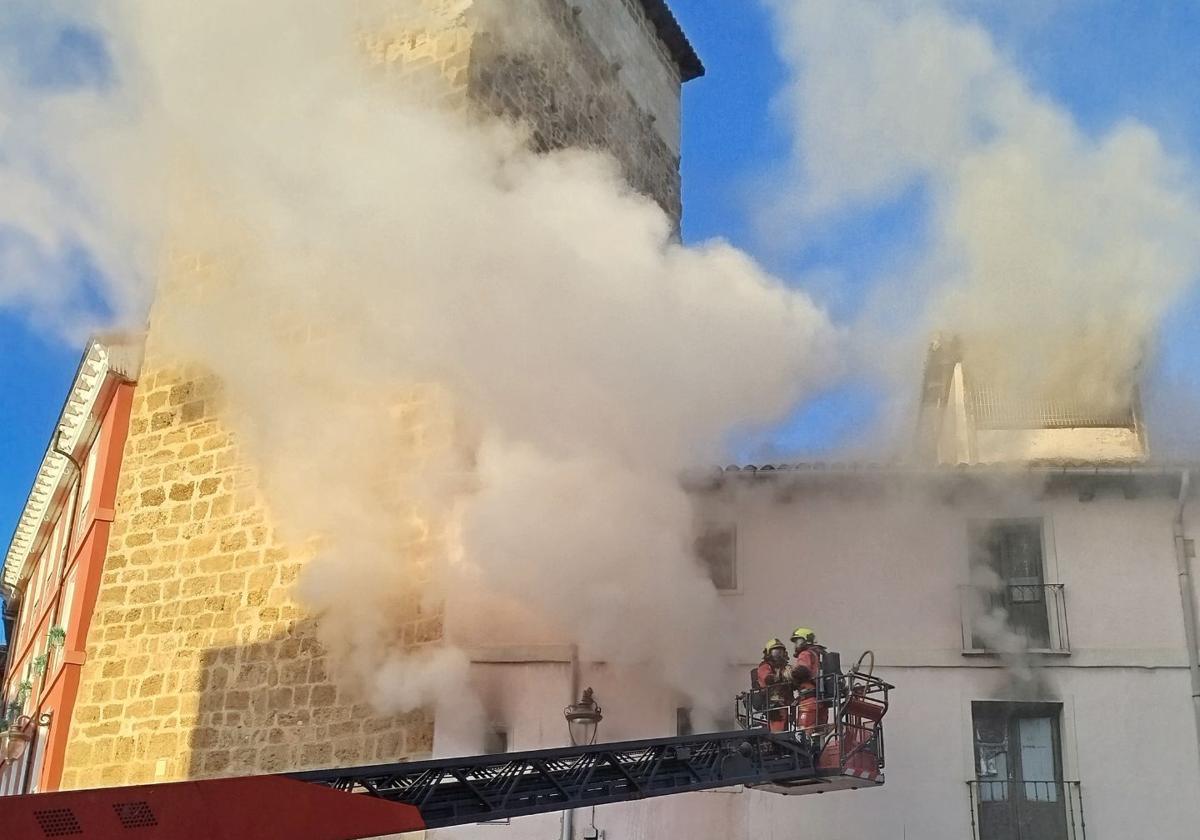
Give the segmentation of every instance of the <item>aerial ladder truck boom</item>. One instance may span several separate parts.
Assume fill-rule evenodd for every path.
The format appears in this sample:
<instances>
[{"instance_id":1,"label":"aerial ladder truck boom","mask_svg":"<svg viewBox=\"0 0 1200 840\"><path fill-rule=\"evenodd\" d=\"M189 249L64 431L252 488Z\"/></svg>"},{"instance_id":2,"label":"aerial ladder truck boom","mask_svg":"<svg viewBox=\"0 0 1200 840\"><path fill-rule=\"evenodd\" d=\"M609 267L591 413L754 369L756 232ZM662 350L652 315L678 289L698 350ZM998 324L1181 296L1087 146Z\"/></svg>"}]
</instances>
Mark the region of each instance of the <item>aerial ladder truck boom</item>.
<instances>
[{"instance_id":1,"label":"aerial ladder truck boom","mask_svg":"<svg viewBox=\"0 0 1200 840\"><path fill-rule=\"evenodd\" d=\"M453 826L737 785L794 795L883 785L883 719L891 686L873 676L853 671L832 681L825 701L834 710L833 721L822 731L768 731L766 698L753 690L737 695L737 731L501 754L269 775L48 793L0 798L0 836L13 840L68 838L75 840L346 840Z\"/></svg>"}]
</instances>

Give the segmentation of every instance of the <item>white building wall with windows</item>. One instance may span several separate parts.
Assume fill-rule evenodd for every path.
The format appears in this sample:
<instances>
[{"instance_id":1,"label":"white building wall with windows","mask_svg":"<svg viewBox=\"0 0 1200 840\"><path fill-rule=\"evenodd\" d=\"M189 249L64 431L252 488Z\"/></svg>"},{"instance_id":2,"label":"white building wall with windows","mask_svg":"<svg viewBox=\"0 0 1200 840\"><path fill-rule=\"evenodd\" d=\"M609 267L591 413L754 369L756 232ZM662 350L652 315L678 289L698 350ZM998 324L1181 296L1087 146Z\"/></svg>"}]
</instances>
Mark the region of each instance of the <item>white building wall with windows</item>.
<instances>
[{"instance_id":1,"label":"white building wall with windows","mask_svg":"<svg viewBox=\"0 0 1200 840\"><path fill-rule=\"evenodd\" d=\"M1062 831L1036 830L1036 840L1122 840L1149 832L1162 840L1191 840L1200 824L1200 773L1172 533L1179 474L1090 481L1079 475L981 468L916 472L869 470L732 478L700 499L713 519L736 527L736 589L725 596L746 661L724 675L731 698L744 684L765 637L787 634L797 623L809 626L849 664L866 648L876 651L881 675L898 686L886 721L887 783L882 789L796 797L741 790L692 794L597 808L593 822L608 840L649 840L660 837L851 840L1024 838L980 823L977 755L973 714L1001 707L972 705L1005 702L1010 713L1054 717L1053 781L1032 799L1043 807L1062 797ZM594 686L605 713L601 741L675 735L676 708L688 702L636 670L571 661L571 649L550 638L524 638L521 646L458 635L472 648L480 694L514 750L559 747L567 742L562 712L575 686ZM1014 680L1002 657L972 650L971 632L964 632L962 587L971 584L972 533L991 520L1041 522L1042 581L1048 593L1058 589L1064 632L1050 650L1025 654L1034 682ZM559 838L560 818L551 815L441 832L445 837ZM1031 774L1044 776L1046 723L1036 720L1014 728ZM440 716L435 751L445 755L472 751ZM589 810L575 817L574 837L585 837L593 816ZM450 638L472 623L457 620L453 600L447 613ZM1188 511L1189 536L1200 531L1199 501Z\"/></svg>"}]
</instances>

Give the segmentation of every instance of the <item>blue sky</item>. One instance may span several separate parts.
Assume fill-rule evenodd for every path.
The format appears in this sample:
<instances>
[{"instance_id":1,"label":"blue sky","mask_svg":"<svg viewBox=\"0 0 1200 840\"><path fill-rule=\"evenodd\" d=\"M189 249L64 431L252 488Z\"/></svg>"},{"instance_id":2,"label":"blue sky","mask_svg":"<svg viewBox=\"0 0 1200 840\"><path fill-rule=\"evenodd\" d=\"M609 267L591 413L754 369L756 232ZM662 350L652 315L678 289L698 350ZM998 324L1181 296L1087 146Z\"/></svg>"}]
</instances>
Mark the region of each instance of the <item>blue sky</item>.
<instances>
[{"instance_id":1,"label":"blue sky","mask_svg":"<svg viewBox=\"0 0 1200 840\"><path fill-rule=\"evenodd\" d=\"M923 196L917 189L849 216L798 254L771 249L755 232L751 214L760 178L786 157L790 141L783 126L772 117L771 103L786 70L772 48L769 15L755 3L724 0L673 0L673 7L707 65L708 75L685 88L683 169L685 202L684 239L690 242L721 236L750 252L781 278L807 286L839 321L855 318L877 265L922 235ZM1122 0L958 1L957 8L981 22L1035 90L1064 106L1087 132L1099 135L1124 119L1135 118L1154 128L1172 154L1200 166L1200 97L1195 96L1195 79L1200 78L1200 4L1166 0L1132 3ZM0 340L8 386L0 391L0 536L11 533L76 366L80 349L45 335L18 313L0 308ZM865 382L841 381L805 405L776 439L774 451L826 452L846 444L879 417L879 399ZM1194 288L1161 332L1153 377L1179 391L1193 407L1200 385L1196 362L1200 354L1200 290ZM52 43L70 61L33 60L31 72L44 83L65 85L106 76L106 62L86 37L71 31ZM5 37L0 16L0 47L14 39Z\"/></svg>"}]
</instances>

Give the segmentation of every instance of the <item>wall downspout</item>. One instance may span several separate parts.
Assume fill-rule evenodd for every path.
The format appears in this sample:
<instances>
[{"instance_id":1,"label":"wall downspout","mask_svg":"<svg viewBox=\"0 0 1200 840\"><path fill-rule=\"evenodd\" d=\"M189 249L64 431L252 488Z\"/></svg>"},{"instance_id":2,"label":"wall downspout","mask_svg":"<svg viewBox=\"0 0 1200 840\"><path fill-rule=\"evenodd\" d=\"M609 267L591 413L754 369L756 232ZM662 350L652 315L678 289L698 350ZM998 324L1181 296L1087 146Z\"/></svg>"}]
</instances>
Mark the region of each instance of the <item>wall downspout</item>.
<instances>
[{"instance_id":1,"label":"wall downspout","mask_svg":"<svg viewBox=\"0 0 1200 840\"><path fill-rule=\"evenodd\" d=\"M571 650L568 705L576 702L580 694L580 665L578 655L578 647L573 644ZM562 812L561 821L561 833L560 840L573 840L574 834L574 823L575 813L574 809L567 809Z\"/></svg>"},{"instance_id":2,"label":"wall downspout","mask_svg":"<svg viewBox=\"0 0 1200 840\"><path fill-rule=\"evenodd\" d=\"M1193 706L1198 759L1200 759L1200 642L1197 635L1197 618L1195 604L1195 589L1184 522L1184 515L1190 487L1190 470L1184 470L1181 475L1180 489L1174 527L1175 548L1189 665L1191 686L1191 697Z\"/></svg>"},{"instance_id":3,"label":"wall downspout","mask_svg":"<svg viewBox=\"0 0 1200 840\"><path fill-rule=\"evenodd\" d=\"M53 448L54 452L67 460L75 470L75 478L74 487L68 485L67 496L74 490L75 494L69 513L68 526L66 542L66 557L59 570L59 576L56 582L60 591L64 580L69 559L79 547L75 545L77 522L83 489L83 471L82 466L72 453L62 447L63 432L59 430L57 434ZM62 617L58 612L62 606L60 598L56 608L55 622L61 621Z\"/></svg>"}]
</instances>

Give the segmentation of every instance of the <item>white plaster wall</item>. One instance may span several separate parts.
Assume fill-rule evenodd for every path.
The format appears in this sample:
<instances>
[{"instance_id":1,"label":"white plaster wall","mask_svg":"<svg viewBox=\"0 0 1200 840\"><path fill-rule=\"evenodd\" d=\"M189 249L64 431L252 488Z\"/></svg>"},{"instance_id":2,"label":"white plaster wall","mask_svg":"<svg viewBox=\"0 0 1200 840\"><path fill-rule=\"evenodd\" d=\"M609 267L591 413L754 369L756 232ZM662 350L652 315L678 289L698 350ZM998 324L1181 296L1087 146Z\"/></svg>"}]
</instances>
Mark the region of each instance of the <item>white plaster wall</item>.
<instances>
[{"instance_id":1,"label":"white plaster wall","mask_svg":"<svg viewBox=\"0 0 1200 840\"><path fill-rule=\"evenodd\" d=\"M978 463L1023 462L1042 460L1119 461L1143 459L1146 453L1137 435L1133 430L1120 428L1067 428L1061 429L980 430L975 431L976 459Z\"/></svg>"},{"instance_id":2,"label":"white plaster wall","mask_svg":"<svg viewBox=\"0 0 1200 840\"><path fill-rule=\"evenodd\" d=\"M1055 505L1047 526L1053 528L1059 579L1066 587L1067 607L1073 647L1086 656L1103 655L1113 662L1143 662L1183 665L1186 661L1183 623L1178 588L1172 526L1175 505L1165 498L1128 500L1099 496L1092 503L1067 500Z\"/></svg>"},{"instance_id":3,"label":"white plaster wall","mask_svg":"<svg viewBox=\"0 0 1200 840\"><path fill-rule=\"evenodd\" d=\"M892 840L905 837L926 840L961 840L970 836L970 808L966 782L971 776L971 700L1000 698L995 670L975 668L892 668L880 672L899 687L887 723L887 782L881 789L792 797L741 789L680 795L579 811L576 816L576 837L592 822L611 840L653 840L674 836L700 840L820 838L824 840ZM1088 836L1092 840L1129 840L1152 826L1155 840L1190 840L1200 819L1200 800L1194 794L1198 774L1193 740L1187 737L1191 722L1185 670L1055 668L1056 693L1045 698L1063 703L1065 777L1082 780ZM513 750L557 746L566 742L560 697L569 683L568 669L526 664L486 665L492 685L504 685ZM604 687L603 741L673 734L674 705L650 687L585 668L585 681ZM559 814L514 819L510 824L468 826L438 831L432 836L468 840L558 839L562 830Z\"/></svg>"},{"instance_id":4,"label":"white plaster wall","mask_svg":"<svg viewBox=\"0 0 1200 840\"><path fill-rule=\"evenodd\" d=\"M620 64L620 79L640 108L655 117L655 129L673 152L679 154L681 142L680 74L641 11L638 0L568 0L573 7L580 9L578 18L582 26L610 62Z\"/></svg>"},{"instance_id":5,"label":"white plaster wall","mask_svg":"<svg viewBox=\"0 0 1200 840\"><path fill-rule=\"evenodd\" d=\"M722 600L734 614L746 662L726 675L730 695L740 689L763 638L806 623L849 662L868 646L878 651L882 674L898 686L887 724L887 784L881 789L792 798L746 790L697 794L597 808L595 822L609 840L653 840L674 835L707 840L819 837L823 840L964 840L971 836L967 780L972 778L971 701L1011 698L1007 674L994 658L962 655L957 586L968 581L967 523L974 518L1045 517L1047 581L1065 583L1072 644L1071 656L1041 656L1042 699L1063 703L1064 777L1082 781L1088 840L1124 840L1141 835L1168 840L1194 839L1200 820L1200 759L1197 755L1171 529L1175 500L1161 494L1130 499L1101 488L1091 502L1069 493L1045 498L1029 487L943 493L918 485L868 492L869 482L855 481L836 491L780 493L777 487L743 495L724 511L737 522L740 591ZM514 750L565 743L562 710L570 694L570 668L562 647L557 664L497 663L475 666L490 705L509 720ZM655 685L652 675L628 669L583 665L580 685L594 685L606 713L601 732L605 741L673 735L678 696ZM449 837L558 838L559 817L552 815L442 833ZM1200 510L1191 509L1187 526L1200 535ZM438 717L438 752L444 754L443 721ZM577 833L591 821L586 811L577 823ZM538 648L524 648L520 655L538 658Z\"/></svg>"},{"instance_id":6,"label":"white plaster wall","mask_svg":"<svg viewBox=\"0 0 1200 840\"><path fill-rule=\"evenodd\" d=\"M1200 548L1200 500L1194 496L1185 509L1185 534L1187 538L1193 540L1193 545ZM1197 578L1200 573L1200 559L1192 559L1190 563L1191 567L1194 599L1197 615L1200 615L1200 582ZM1192 475L1193 486L1200 481L1200 475Z\"/></svg>"},{"instance_id":7,"label":"white plaster wall","mask_svg":"<svg viewBox=\"0 0 1200 840\"><path fill-rule=\"evenodd\" d=\"M510 751L516 751L549 748L568 745L562 709L569 703L570 667L568 663L476 665L473 670L474 688L483 700L488 723L501 724L508 732ZM560 814L542 814L514 820L511 824L484 824L446 829L433 833L433 837L469 840L510 840L514 838L556 838L560 836ZM480 746L472 729L439 710L435 727L434 756L446 756L479 753Z\"/></svg>"},{"instance_id":8,"label":"white plaster wall","mask_svg":"<svg viewBox=\"0 0 1200 840\"><path fill-rule=\"evenodd\" d=\"M736 505L740 593L725 599L737 615L742 647L753 652L761 635L784 634L797 623L812 626L847 655L872 646L887 659L908 664L941 663L946 653L958 655L961 645L958 586L969 582L967 523L973 519L1043 517L1045 524L1046 582L1065 584L1072 648L1083 656L1110 658L1109 664L1145 664L1144 660L1119 659L1129 652L1154 656L1156 664L1183 664L1184 654L1171 525L1175 502L1164 496L1129 500L1101 489L1090 503L1068 494L1042 500L1020 488L981 495L960 494L952 504L943 504L927 490L915 485L868 498L857 492L806 494L785 505L772 500L776 494L764 491Z\"/></svg>"}]
</instances>

